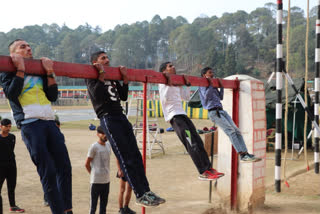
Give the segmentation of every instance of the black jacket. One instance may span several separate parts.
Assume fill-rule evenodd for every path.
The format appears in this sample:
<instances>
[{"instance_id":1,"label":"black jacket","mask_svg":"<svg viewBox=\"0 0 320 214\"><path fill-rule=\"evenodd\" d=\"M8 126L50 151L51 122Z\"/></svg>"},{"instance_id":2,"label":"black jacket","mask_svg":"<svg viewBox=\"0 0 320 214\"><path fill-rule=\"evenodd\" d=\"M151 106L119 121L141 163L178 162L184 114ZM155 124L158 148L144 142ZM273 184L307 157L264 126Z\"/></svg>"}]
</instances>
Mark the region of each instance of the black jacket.
<instances>
[{"instance_id":1,"label":"black jacket","mask_svg":"<svg viewBox=\"0 0 320 214\"><path fill-rule=\"evenodd\" d=\"M123 113L123 109L121 105L120 101L126 101L128 96L128 84L121 85L119 81L107 81L103 82L97 79L86 79L85 81L87 86L89 95L94 109L96 113L98 118L100 118L106 114L114 115L118 115Z\"/></svg>"}]
</instances>

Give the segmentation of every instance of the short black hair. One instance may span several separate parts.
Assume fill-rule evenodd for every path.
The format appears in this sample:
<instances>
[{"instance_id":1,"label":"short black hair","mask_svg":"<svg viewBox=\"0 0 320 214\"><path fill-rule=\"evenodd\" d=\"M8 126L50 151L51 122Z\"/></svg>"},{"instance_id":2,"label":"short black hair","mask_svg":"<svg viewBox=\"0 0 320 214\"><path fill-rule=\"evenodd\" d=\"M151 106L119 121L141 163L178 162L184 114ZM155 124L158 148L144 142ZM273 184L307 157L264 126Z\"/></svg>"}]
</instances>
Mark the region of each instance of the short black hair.
<instances>
[{"instance_id":1,"label":"short black hair","mask_svg":"<svg viewBox=\"0 0 320 214\"><path fill-rule=\"evenodd\" d=\"M1 120L1 124L2 126L6 126L12 124L10 119L5 118Z\"/></svg>"},{"instance_id":2,"label":"short black hair","mask_svg":"<svg viewBox=\"0 0 320 214\"><path fill-rule=\"evenodd\" d=\"M12 41L8 46L9 51L11 54L11 50L10 50L12 45L16 42L19 41L25 41L22 39L16 39Z\"/></svg>"},{"instance_id":3,"label":"short black hair","mask_svg":"<svg viewBox=\"0 0 320 214\"><path fill-rule=\"evenodd\" d=\"M16 39L14 40L8 45L8 49L10 49L10 46L16 42L19 41L25 41L21 39Z\"/></svg>"},{"instance_id":4,"label":"short black hair","mask_svg":"<svg viewBox=\"0 0 320 214\"><path fill-rule=\"evenodd\" d=\"M212 70L212 71L214 70L210 67L206 67L202 69L201 72L201 76L205 75L206 74L208 70Z\"/></svg>"},{"instance_id":5,"label":"short black hair","mask_svg":"<svg viewBox=\"0 0 320 214\"><path fill-rule=\"evenodd\" d=\"M162 63L159 68L159 72L164 72L162 71L166 70L167 64L172 63L169 61Z\"/></svg>"},{"instance_id":6,"label":"short black hair","mask_svg":"<svg viewBox=\"0 0 320 214\"><path fill-rule=\"evenodd\" d=\"M105 134L104 130L103 130L102 126L98 126L97 131L97 133L104 134Z\"/></svg>"},{"instance_id":7,"label":"short black hair","mask_svg":"<svg viewBox=\"0 0 320 214\"><path fill-rule=\"evenodd\" d=\"M104 54L102 53L106 54L106 52L104 51L99 51L95 52L91 54L91 58L90 59L91 63L93 63L93 61L97 61L98 58L100 54Z\"/></svg>"}]
</instances>

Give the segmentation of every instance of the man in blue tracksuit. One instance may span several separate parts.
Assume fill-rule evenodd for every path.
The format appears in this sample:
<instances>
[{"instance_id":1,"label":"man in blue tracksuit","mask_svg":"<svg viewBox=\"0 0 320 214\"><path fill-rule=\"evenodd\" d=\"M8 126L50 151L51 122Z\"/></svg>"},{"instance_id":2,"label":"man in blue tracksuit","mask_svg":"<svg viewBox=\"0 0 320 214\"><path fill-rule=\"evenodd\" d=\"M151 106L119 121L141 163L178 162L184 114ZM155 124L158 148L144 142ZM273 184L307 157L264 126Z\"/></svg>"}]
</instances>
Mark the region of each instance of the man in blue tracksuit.
<instances>
[{"instance_id":1,"label":"man in blue tracksuit","mask_svg":"<svg viewBox=\"0 0 320 214\"><path fill-rule=\"evenodd\" d=\"M71 165L63 134L61 133L59 128L56 126L54 114L51 107L51 103L57 99L58 91L53 68L53 62L47 58L41 58L42 65L46 72L46 76L33 76L25 73L24 59L32 59L32 52L29 44L23 40L19 39L14 41L9 45L9 49L12 61L16 68L16 72L4 72L0 74L0 81L4 92L9 101L17 127L21 129L22 138L38 171L44 191L48 199L51 210L53 214L72 214L71 169Z\"/></svg>"}]
</instances>

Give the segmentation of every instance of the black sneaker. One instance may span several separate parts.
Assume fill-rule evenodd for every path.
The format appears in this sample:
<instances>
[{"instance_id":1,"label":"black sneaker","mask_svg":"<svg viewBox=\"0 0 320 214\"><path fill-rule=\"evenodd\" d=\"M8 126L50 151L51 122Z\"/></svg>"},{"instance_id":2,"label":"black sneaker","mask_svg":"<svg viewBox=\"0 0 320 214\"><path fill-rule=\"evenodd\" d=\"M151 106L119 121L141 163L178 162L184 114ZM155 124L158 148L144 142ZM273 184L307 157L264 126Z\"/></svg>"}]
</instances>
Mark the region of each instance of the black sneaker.
<instances>
[{"instance_id":1,"label":"black sneaker","mask_svg":"<svg viewBox=\"0 0 320 214\"><path fill-rule=\"evenodd\" d=\"M136 212L132 210L127 206L124 206L123 211L124 209L124 214L136 214Z\"/></svg>"},{"instance_id":2,"label":"black sneaker","mask_svg":"<svg viewBox=\"0 0 320 214\"><path fill-rule=\"evenodd\" d=\"M154 197L150 197L147 193L143 193L145 194L141 197L136 199L136 204L144 207L154 207L159 205L159 203Z\"/></svg>"},{"instance_id":3,"label":"black sneaker","mask_svg":"<svg viewBox=\"0 0 320 214\"><path fill-rule=\"evenodd\" d=\"M145 194L149 194L147 195L152 198L160 204L162 204L166 202L166 200L160 197L151 191L150 191Z\"/></svg>"},{"instance_id":4,"label":"black sneaker","mask_svg":"<svg viewBox=\"0 0 320 214\"><path fill-rule=\"evenodd\" d=\"M243 162L257 162L262 160L262 159L255 156L251 154L247 153L242 155L241 154L240 160Z\"/></svg>"},{"instance_id":5,"label":"black sneaker","mask_svg":"<svg viewBox=\"0 0 320 214\"><path fill-rule=\"evenodd\" d=\"M125 210L123 209L125 208L120 208L118 214L126 214Z\"/></svg>"},{"instance_id":6,"label":"black sneaker","mask_svg":"<svg viewBox=\"0 0 320 214\"><path fill-rule=\"evenodd\" d=\"M13 206L15 207L10 207L10 212L15 213L13 212L17 213L21 213L25 212L25 210L17 206Z\"/></svg>"},{"instance_id":7,"label":"black sneaker","mask_svg":"<svg viewBox=\"0 0 320 214\"><path fill-rule=\"evenodd\" d=\"M71 210L66 212L64 213L66 214L73 214L73 211Z\"/></svg>"}]
</instances>

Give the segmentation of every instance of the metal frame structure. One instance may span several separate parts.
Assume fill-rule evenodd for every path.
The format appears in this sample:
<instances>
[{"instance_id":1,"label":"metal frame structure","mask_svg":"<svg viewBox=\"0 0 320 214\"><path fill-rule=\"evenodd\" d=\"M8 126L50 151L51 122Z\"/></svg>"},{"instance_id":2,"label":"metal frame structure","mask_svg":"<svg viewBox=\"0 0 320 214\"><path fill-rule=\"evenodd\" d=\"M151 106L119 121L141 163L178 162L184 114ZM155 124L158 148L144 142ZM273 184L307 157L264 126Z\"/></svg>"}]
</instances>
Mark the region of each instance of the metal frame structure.
<instances>
[{"instance_id":1,"label":"metal frame structure","mask_svg":"<svg viewBox=\"0 0 320 214\"><path fill-rule=\"evenodd\" d=\"M166 84L167 80L162 73L151 70L135 69L127 69L128 81L143 82L143 152L143 162L146 171L146 160L147 120L147 83L159 83ZM56 76L65 76L71 78L81 78L94 79L98 77L98 73L92 65L70 63L54 61L53 68L55 72ZM237 192L238 170L238 156L235 150L232 147L231 182L231 209L237 209ZM239 80L225 80L221 79L221 82L225 88L233 89L233 120L237 126L239 123L239 88L240 84ZM37 75L45 75L45 71L40 60L29 59L25 59L25 70L26 74ZM0 72L16 72L16 69L12 62L11 57L7 56L0 56ZM119 68L105 66L105 79L114 80L120 80L122 79ZM209 81L205 78L193 76L187 76L192 86L209 86ZM173 85L185 85L185 81L182 75L171 75L171 81ZM211 85L219 88L220 85L217 79L212 79ZM142 207L142 213L145 214L145 209Z\"/></svg>"}]
</instances>

